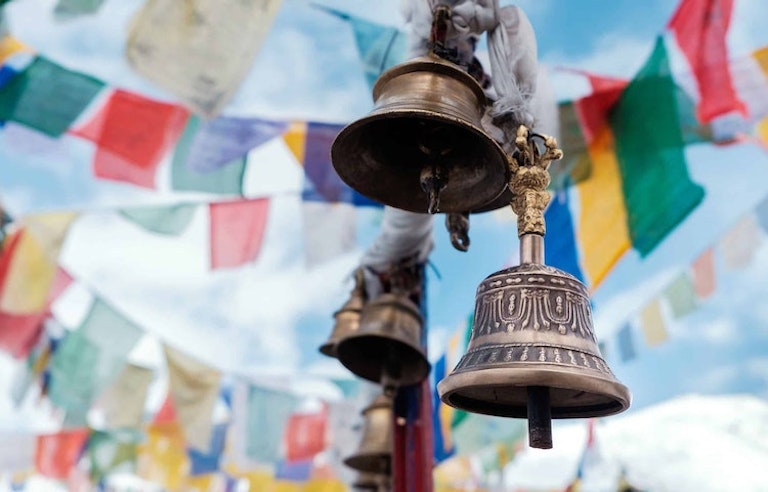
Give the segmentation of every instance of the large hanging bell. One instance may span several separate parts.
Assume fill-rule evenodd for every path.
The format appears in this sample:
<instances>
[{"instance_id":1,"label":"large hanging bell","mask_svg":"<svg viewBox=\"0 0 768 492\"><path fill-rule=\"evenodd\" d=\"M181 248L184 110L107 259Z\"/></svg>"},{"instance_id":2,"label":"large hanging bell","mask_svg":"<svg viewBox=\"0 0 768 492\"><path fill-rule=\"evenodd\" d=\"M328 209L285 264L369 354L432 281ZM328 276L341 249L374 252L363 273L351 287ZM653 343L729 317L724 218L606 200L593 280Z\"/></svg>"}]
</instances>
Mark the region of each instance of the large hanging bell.
<instances>
[{"instance_id":1,"label":"large hanging bell","mask_svg":"<svg viewBox=\"0 0 768 492\"><path fill-rule=\"evenodd\" d=\"M543 237L531 234L524 236L521 246L521 265L496 272L482 281L477 290L474 320L468 349L452 373L437 385L440 397L447 404L470 412L510 417L533 418L530 402L537 398L551 410L551 418L596 417L611 415L627 409L630 403L629 390L616 379L600 353L593 330L591 311L587 288L573 276L543 264Z\"/></svg>"},{"instance_id":2,"label":"large hanging bell","mask_svg":"<svg viewBox=\"0 0 768 492\"><path fill-rule=\"evenodd\" d=\"M508 177L507 156L499 145L482 129L481 120L487 104L486 96L478 83L458 66L434 56L424 56L396 66L381 75L373 88L374 108L369 115L350 124L340 132L332 146L332 162L339 176L356 191L382 203L411 212L468 212L478 210L498 197L507 189Z\"/></svg>"},{"instance_id":3,"label":"large hanging bell","mask_svg":"<svg viewBox=\"0 0 768 492\"><path fill-rule=\"evenodd\" d=\"M337 358L345 367L359 377L379 384L386 380L399 386L405 386L419 383L428 376L430 368L422 340L424 335L423 318L417 306L405 294L385 293L366 304L362 311L359 329L339 341L337 347Z\"/></svg>"},{"instance_id":4,"label":"large hanging bell","mask_svg":"<svg viewBox=\"0 0 768 492\"><path fill-rule=\"evenodd\" d=\"M364 273L362 268L358 268L355 273L355 283L348 300L334 315L335 323L332 331L328 339L319 347L319 351L325 355L331 357L337 357L337 345L339 341L357 331L359 327L361 314L366 298L364 279Z\"/></svg>"},{"instance_id":5,"label":"large hanging bell","mask_svg":"<svg viewBox=\"0 0 768 492\"><path fill-rule=\"evenodd\" d=\"M345 465L361 472L389 475L391 468L394 424L393 407L393 399L386 394L381 394L373 400L371 404L363 410L362 414L364 419L361 442L356 452L344 459Z\"/></svg>"}]
</instances>

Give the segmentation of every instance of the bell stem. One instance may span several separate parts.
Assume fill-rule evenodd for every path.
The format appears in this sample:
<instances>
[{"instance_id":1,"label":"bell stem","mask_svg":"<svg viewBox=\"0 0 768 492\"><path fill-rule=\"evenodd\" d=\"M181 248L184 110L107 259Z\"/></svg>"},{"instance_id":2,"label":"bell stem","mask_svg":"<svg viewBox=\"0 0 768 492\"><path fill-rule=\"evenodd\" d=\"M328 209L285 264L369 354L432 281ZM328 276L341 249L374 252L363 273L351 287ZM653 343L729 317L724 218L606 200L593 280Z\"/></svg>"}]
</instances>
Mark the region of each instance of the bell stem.
<instances>
[{"instance_id":1,"label":"bell stem","mask_svg":"<svg viewBox=\"0 0 768 492\"><path fill-rule=\"evenodd\" d=\"M527 386L527 412L529 439L529 444L532 448L545 449L550 449L553 447L552 440L551 417L550 396L549 388L544 386Z\"/></svg>"},{"instance_id":2,"label":"bell stem","mask_svg":"<svg viewBox=\"0 0 768 492\"><path fill-rule=\"evenodd\" d=\"M520 264L544 264L544 239L542 235L534 233L527 233L520 236Z\"/></svg>"}]
</instances>

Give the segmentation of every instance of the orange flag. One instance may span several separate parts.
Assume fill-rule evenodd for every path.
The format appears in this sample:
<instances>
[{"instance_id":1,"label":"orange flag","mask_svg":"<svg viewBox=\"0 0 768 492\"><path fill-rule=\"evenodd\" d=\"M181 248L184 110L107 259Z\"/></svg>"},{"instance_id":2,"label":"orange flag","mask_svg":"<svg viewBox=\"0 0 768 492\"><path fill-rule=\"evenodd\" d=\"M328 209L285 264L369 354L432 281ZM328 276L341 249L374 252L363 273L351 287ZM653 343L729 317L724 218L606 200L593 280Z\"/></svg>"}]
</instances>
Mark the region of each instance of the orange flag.
<instances>
[{"instance_id":1,"label":"orange flag","mask_svg":"<svg viewBox=\"0 0 768 492\"><path fill-rule=\"evenodd\" d=\"M58 479L65 479L81 455L88 433L88 429L74 429L60 432L56 434L40 435L37 439L37 446L35 456L35 465L38 472L48 477Z\"/></svg>"}]
</instances>

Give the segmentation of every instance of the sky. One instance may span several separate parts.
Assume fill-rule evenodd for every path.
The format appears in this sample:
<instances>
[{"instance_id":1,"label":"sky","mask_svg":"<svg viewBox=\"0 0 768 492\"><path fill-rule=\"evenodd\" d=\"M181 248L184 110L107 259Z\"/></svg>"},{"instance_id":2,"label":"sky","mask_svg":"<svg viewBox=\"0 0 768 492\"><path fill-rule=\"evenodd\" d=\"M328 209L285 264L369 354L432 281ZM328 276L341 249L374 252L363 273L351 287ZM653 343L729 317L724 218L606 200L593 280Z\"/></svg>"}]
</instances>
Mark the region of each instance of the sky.
<instances>
[{"instance_id":1,"label":"sky","mask_svg":"<svg viewBox=\"0 0 768 492\"><path fill-rule=\"evenodd\" d=\"M329 394L314 376L348 374L334 361L321 357L315 349L330 333L332 312L340 306L351 286L349 275L376 232L381 212L361 209L358 219L358 250L311 270L304 267L300 199L302 175L286 146L277 139L250 154L246 189L248 196L274 195L264 248L257 263L229 271L207 271L207 216L199 210L190 228L178 239L155 237L122 220L114 211L119 207L211 199L201 194L170 192L165 161L158 191L93 179L90 168L93 145L69 136L56 141L28 134L23 138L36 138L33 153L9 136L11 125L0 131L0 197L14 215L64 208L88 212L74 224L60 260L82 283L56 304L56 313L68 328L76 327L93 292L103 297L152 334L150 341L133 356L157 365L157 340L172 343L222 370L252 378L280 374L302 391ZM723 275L718 292L695 313L670 327L670 341L655 349L640 348L640 357L626 364L608 357L616 376L631 388L638 409L679 394L748 392L768 398L768 312L760 303L768 288L762 280L768 272L768 249L764 244L749 271ZM320 11L307 0L285 0L244 84L224 111L227 115L349 123L370 111L371 99L348 23ZM701 145L687 149L690 173L707 191L704 203L644 261L631 251L594 294L596 332L606 340L702 251L768 194L768 154L750 145L717 148ZM583 78L555 70L563 65L628 79L641 66L676 5L676 1L606 2L598 0L529 0L518 3L529 16L537 34L540 62L547 68L557 98L563 100L586 94L589 88ZM6 7L11 32L49 58L68 67L97 76L111 85L172 102L174 97L132 71L123 57L126 27L141 0L107 0L99 14L65 22L52 20L53 0L19 0ZM484 277L516 261L516 231L511 212L506 210L472 217L470 252L452 250L440 216L435 219L435 245L429 271L429 325L431 358L438 356L451 333L473 309L476 286ZM768 44L768 34L762 25L768 17L768 3L738 0L728 44L734 57ZM316 0L321 4L384 24L400 26L399 1ZM21 417L0 420L0 426L14 427ZM1 403L0 412L12 414L8 401ZM14 367L9 360L0 358L0 369ZM0 385L0 400L7 394Z\"/></svg>"}]
</instances>

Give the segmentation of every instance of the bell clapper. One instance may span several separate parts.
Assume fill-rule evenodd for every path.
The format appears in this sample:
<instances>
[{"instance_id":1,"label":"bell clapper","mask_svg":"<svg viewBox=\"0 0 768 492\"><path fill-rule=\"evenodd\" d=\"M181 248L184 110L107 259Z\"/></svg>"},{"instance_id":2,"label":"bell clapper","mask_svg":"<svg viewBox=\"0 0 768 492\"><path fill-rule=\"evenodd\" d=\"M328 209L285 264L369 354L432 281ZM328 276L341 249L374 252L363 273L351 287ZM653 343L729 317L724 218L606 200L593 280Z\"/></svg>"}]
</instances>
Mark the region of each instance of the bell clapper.
<instances>
[{"instance_id":1,"label":"bell clapper","mask_svg":"<svg viewBox=\"0 0 768 492\"><path fill-rule=\"evenodd\" d=\"M463 252L467 252L470 245L470 240L468 235L469 229L469 213L466 212L462 213L450 213L446 214L446 227L450 236L451 243L455 249Z\"/></svg>"},{"instance_id":2,"label":"bell clapper","mask_svg":"<svg viewBox=\"0 0 768 492\"><path fill-rule=\"evenodd\" d=\"M550 395L550 391L548 387L544 386L527 386L527 411L529 442L530 447L541 449L550 449L553 447L552 440Z\"/></svg>"},{"instance_id":3,"label":"bell clapper","mask_svg":"<svg viewBox=\"0 0 768 492\"><path fill-rule=\"evenodd\" d=\"M436 214L439 210L440 193L445 189L447 183L447 178L442 167L438 164L434 162L423 167L420 176L420 184L423 191L428 194L428 214Z\"/></svg>"}]
</instances>

